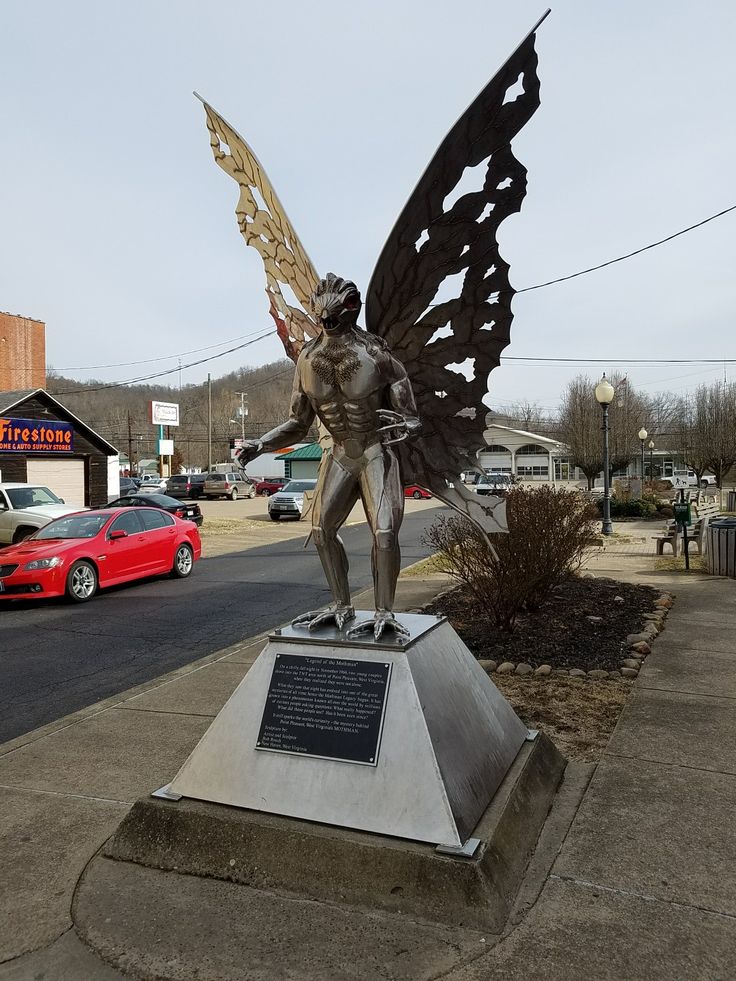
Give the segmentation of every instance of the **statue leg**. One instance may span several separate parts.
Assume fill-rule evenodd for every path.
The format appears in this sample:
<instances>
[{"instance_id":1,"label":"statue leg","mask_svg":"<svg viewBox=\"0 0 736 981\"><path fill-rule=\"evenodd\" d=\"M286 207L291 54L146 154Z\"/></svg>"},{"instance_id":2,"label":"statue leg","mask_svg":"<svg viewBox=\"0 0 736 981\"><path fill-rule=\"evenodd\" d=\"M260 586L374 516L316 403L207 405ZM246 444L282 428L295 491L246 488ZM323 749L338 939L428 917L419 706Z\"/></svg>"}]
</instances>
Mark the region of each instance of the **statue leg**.
<instances>
[{"instance_id":1,"label":"statue leg","mask_svg":"<svg viewBox=\"0 0 736 981\"><path fill-rule=\"evenodd\" d=\"M335 622L339 628L355 616L352 606L348 578L348 561L343 544L338 535L339 529L346 519L359 496L358 478L344 469L330 455L323 462L313 504L312 521L312 534L333 599L333 605L326 611L311 611L294 619L293 625L308 625L312 631L325 622Z\"/></svg>"},{"instance_id":2,"label":"statue leg","mask_svg":"<svg viewBox=\"0 0 736 981\"><path fill-rule=\"evenodd\" d=\"M380 638L385 629L389 628L402 637L408 637L408 632L396 621L392 611L400 565L399 533L404 511L404 499L397 459L390 450L380 446L380 451L369 459L360 476L360 489L366 514L373 538L372 565L375 600L375 616L373 620L364 622L351 629L350 635L372 628L376 639Z\"/></svg>"}]
</instances>

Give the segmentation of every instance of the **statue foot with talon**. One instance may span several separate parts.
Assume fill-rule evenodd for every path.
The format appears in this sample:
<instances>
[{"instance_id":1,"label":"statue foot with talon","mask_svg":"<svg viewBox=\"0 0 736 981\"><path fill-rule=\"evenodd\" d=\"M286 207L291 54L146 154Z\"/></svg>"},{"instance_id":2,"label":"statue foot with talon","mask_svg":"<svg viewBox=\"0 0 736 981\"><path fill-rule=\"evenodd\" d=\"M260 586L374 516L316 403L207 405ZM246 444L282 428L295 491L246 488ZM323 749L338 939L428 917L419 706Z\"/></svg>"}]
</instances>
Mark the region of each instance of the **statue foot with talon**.
<instances>
[{"instance_id":1,"label":"statue foot with talon","mask_svg":"<svg viewBox=\"0 0 736 981\"><path fill-rule=\"evenodd\" d=\"M380 640L385 630L392 631L398 640L406 641L410 639L410 631L398 622L393 612L386 610L377 610L373 618L360 622L350 629L347 635L348 639L356 639L362 633L372 630L375 640Z\"/></svg>"},{"instance_id":2,"label":"statue foot with talon","mask_svg":"<svg viewBox=\"0 0 736 981\"><path fill-rule=\"evenodd\" d=\"M292 626L307 626L309 630L313 631L326 624L334 623L340 631L349 620L355 619L355 611L353 605L332 604L328 609L308 612L301 615L292 620Z\"/></svg>"}]
</instances>

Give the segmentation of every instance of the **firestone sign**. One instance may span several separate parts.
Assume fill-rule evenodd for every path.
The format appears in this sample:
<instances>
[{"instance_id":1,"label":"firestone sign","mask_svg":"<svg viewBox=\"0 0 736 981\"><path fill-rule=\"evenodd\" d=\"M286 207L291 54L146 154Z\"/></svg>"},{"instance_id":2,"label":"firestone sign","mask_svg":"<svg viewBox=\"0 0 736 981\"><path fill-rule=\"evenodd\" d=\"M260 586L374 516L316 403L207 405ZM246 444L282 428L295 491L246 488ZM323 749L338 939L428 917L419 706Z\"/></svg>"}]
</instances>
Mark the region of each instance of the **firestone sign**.
<instances>
[{"instance_id":1,"label":"firestone sign","mask_svg":"<svg viewBox=\"0 0 736 981\"><path fill-rule=\"evenodd\" d=\"M73 453L73 428L70 423L33 419L0 417L0 452L47 453Z\"/></svg>"}]
</instances>

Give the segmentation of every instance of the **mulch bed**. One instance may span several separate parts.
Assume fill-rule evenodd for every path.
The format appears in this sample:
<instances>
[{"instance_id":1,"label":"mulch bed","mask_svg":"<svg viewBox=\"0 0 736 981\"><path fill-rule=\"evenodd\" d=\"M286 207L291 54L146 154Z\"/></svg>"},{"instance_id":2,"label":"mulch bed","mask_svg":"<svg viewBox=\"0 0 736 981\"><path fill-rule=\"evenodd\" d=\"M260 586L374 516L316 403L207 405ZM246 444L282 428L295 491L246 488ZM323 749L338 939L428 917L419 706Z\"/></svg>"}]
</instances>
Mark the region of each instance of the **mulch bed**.
<instances>
[{"instance_id":1,"label":"mulch bed","mask_svg":"<svg viewBox=\"0 0 736 981\"><path fill-rule=\"evenodd\" d=\"M524 662L536 667L544 663L563 670L572 668L614 670L620 668L626 650L625 637L639 631L643 625L642 613L651 611L658 592L652 588L601 578L571 576L554 590L538 609L519 617L515 630L510 634L498 630L486 615L460 587L439 597L425 612L445 615L464 642L477 658L497 661ZM601 622L590 621L587 617L601 617ZM623 597L624 603L613 601L616 596Z\"/></svg>"}]
</instances>

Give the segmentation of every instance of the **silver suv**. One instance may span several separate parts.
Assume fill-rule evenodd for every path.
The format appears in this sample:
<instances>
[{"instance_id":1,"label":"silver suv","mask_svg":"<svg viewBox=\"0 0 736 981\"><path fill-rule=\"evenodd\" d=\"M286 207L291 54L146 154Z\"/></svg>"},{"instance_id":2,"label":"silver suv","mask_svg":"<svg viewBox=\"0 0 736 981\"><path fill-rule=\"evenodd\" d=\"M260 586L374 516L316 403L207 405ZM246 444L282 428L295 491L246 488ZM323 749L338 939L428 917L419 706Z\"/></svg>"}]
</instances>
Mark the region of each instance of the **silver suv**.
<instances>
[{"instance_id":1,"label":"silver suv","mask_svg":"<svg viewBox=\"0 0 736 981\"><path fill-rule=\"evenodd\" d=\"M278 521L282 517L290 517L301 518L304 507L304 492L315 491L317 479L295 479L288 482L284 488L268 498L268 512L271 520Z\"/></svg>"},{"instance_id":2,"label":"silver suv","mask_svg":"<svg viewBox=\"0 0 736 981\"><path fill-rule=\"evenodd\" d=\"M228 498L234 501L241 497L252 498L256 496L255 484L246 476L231 471L222 473L218 472L212 472L208 473L203 485L204 496L210 498Z\"/></svg>"}]
</instances>

